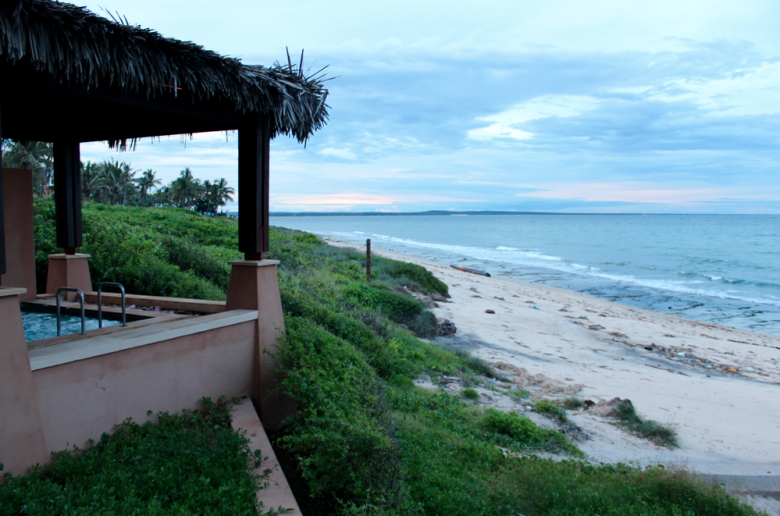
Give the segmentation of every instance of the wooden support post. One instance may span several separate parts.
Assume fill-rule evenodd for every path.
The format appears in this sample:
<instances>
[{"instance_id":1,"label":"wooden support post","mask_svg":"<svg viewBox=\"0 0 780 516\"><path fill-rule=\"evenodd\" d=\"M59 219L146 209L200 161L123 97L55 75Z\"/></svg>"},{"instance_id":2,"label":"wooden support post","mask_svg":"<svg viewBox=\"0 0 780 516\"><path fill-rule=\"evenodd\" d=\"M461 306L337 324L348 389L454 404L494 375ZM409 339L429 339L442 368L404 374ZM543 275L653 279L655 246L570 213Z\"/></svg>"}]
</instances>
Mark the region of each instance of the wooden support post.
<instances>
[{"instance_id":1,"label":"wooden support post","mask_svg":"<svg viewBox=\"0 0 780 516\"><path fill-rule=\"evenodd\" d=\"M238 149L239 153L238 193L239 213L239 251L244 253L246 260L263 260L263 252L269 252L269 164L270 142L270 124L267 117L256 115L247 115L239 131Z\"/></svg>"},{"instance_id":2,"label":"wooden support post","mask_svg":"<svg viewBox=\"0 0 780 516\"><path fill-rule=\"evenodd\" d=\"M367 282L371 282L371 240L367 238L366 245L366 274Z\"/></svg>"},{"instance_id":3,"label":"wooden support post","mask_svg":"<svg viewBox=\"0 0 780 516\"><path fill-rule=\"evenodd\" d=\"M0 274L5 274L7 271L7 266L5 246L5 233L4 210L3 182L2 159L2 128L1 117L0 119Z\"/></svg>"},{"instance_id":4,"label":"wooden support post","mask_svg":"<svg viewBox=\"0 0 780 516\"><path fill-rule=\"evenodd\" d=\"M75 254L75 248L82 246L81 182L80 177L80 154L78 142L55 142L53 151L54 163L56 238L56 245L64 249L66 254Z\"/></svg>"}]
</instances>

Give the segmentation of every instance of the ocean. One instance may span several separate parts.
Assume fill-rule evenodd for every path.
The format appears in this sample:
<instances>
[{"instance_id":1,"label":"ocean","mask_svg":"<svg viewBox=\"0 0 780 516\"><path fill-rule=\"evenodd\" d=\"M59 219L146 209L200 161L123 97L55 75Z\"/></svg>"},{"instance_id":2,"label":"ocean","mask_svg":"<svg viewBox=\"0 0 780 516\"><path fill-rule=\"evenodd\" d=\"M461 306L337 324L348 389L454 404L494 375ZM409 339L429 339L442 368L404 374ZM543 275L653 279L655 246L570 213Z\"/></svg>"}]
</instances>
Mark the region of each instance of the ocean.
<instances>
[{"instance_id":1,"label":"ocean","mask_svg":"<svg viewBox=\"0 0 780 516\"><path fill-rule=\"evenodd\" d=\"M519 214L513 215L271 216L271 225L306 231L347 242L363 243L370 238L372 246L446 263L456 264L522 280L581 292L627 305L692 319L780 336L780 215L608 215L586 214Z\"/></svg>"}]
</instances>

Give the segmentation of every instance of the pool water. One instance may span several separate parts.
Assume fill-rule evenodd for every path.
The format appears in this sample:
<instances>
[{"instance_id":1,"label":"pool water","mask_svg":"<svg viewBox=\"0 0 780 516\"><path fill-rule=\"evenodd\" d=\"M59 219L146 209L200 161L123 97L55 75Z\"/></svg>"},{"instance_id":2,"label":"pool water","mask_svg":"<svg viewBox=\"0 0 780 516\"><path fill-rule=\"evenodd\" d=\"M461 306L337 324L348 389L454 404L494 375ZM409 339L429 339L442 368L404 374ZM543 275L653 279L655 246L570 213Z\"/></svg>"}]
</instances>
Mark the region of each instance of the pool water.
<instances>
[{"instance_id":1,"label":"pool water","mask_svg":"<svg viewBox=\"0 0 780 516\"><path fill-rule=\"evenodd\" d=\"M26 340L27 342L45 339L57 336L56 315L42 312L26 312L22 311L22 317ZM76 334L81 333L81 320L80 316L61 315L61 335ZM86 317L85 320L85 331L93 330L98 328L98 319ZM103 318L103 327L118 325L121 321L108 320Z\"/></svg>"}]
</instances>

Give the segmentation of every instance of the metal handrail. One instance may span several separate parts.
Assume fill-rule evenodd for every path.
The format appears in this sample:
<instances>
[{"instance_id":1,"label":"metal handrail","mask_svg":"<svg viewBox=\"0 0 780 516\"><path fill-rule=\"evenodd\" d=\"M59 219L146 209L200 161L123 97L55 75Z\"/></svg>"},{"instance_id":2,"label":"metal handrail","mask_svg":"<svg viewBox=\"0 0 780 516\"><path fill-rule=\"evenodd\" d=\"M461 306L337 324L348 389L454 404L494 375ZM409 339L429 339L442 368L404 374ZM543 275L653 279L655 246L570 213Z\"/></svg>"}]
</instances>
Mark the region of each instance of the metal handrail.
<instances>
[{"instance_id":1,"label":"metal handrail","mask_svg":"<svg viewBox=\"0 0 780 516\"><path fill-rule=\"evenodd\" d=\"M60 292L65 291L77 293L80 299L81 317L81 331L80 335L85 335L85 304L83 292L79 288L62 287L57 290L56 297L56 306L57 328L57 336L61 336L61 309Z\"/></svg>"},{"instance_id":2,"label":"metal handrail","mask_svg":"<svg viewBox=\"0 0 780 516\"><path fill-rule=\"evenodd\" d=\"M111 282L101 282L99 285L97 298L98 312L98 320L99 328L102 328L102 290L103 286L114 286L119 288L121 293L121 298L122 320L121 326L124 327L126 326L126 312L125 293L125 289L123 285L119 283Z\"/></svg>"}]
</instances>

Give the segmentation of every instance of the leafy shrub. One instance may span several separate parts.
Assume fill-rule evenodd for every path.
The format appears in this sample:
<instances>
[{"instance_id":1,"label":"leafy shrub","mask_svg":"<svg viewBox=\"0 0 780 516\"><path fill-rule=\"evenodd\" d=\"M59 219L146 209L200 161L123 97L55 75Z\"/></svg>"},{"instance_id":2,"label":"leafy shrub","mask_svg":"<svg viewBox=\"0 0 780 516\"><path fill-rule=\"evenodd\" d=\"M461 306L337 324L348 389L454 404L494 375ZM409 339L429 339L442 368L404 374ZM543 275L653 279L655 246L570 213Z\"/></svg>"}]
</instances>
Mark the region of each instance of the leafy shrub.
<instances>
[{"instance_id":1,"label":"leafy shrub","mask_svg":"<svg viewBox=\"0 0 780 516\"><path fill-rule=\"evenodd\" d=\"M646 420L637 414L631 401L626 399L619 402L613 412L613 414L618 420L620 425L639 436L649 439L658 444L673 448L678 447L678 438L675 430L654 421Z\"/></svg>"},{"instance_id":2,"label":"leafy shrub","mask_svg":"<svg viewBox=\"0 0 780 516\"><path fill-rule=\"evenodd\" d=\"M201 299L224 300L229 276L227 261L241 256L236 250L237 232L235 221L205 217L191 211L172 208L161 209L114 206L86 203L83 207L83 231L84 245L80 251L91 255L89 266L93 285L107 281L123 283L128 293ZM54 207L51 198L35 201L36 280L39 293L45 291L48 268L48 254L63 252L55 246Z\"/></svg>"},{"instance_id":3,"label":"leafy shrub","mask_svg":"<svg viewBox=\"0 0 780 516\"><path fill-rule=\"evenodd\" d=\"M310 233L302 232L294 233L293 240L298 243L305 244L313 244L317 245L323 243L321 239L315 235Z\"/></svg>"},{"instance_id":4,"label":"leafy shrub","mask_svg":"<svg viewBox=\"0 0 780 516\"><path fill-rule=\"evenodd\" d=\"M429 271L423 267L410 263L393 261L391 265L384 270L388 275L394 278L407 278L417 284L421 288L424 293L429 294L437 293L448 294L448 286L437 278Z\"/></svg>"},{"instance_id":5,"label":"leafy shrub","mask_svg":"<svg viewBox=\"0 0 780 516\"><path fill-rule=\"evenodd\" d=\"M278 442L299 460L300 472L313 496L333 503L335 499L358 500L387 503L400 500L400 467L396 443L393 437L393 427L381 382L362 354L352 346L311 321L297 317L288 317L286 321L287 337L280 353L286 365L287 375L282 385L282 390L296 400L300 413L289 421L290 428ZM317 511L331 510L333 507L319 507Z\"/></svg>"},{"instance_id":6,"label":"leafy shrub","mask_svg":"<svg viewBox=\"0 0 780 516\"><path fill-rule=\"evenodd\" d=\"M491 378L497 378L494 370L488 363L481 359L472 355L468 350L460 348L448 347L447 350L448 351L459 357L476 373Z\"/></svg>"},{"instance_id":7,"label":"leafy shrub","mask_svg":"<svg viewBox=\"0 0 780 516\"><path fill-rule=\"evenodd\" d=\"M493 507L512 507L512 514L539 515L636 515L647 516L756 515L755 511L731 498L718 486L701 483L692 475L683 471L667 470L660 466L642 470L622 464L612 465L601 464L595 465L580 461L556 461L530 456L506 461L483 477L480 487L484 488Z\"/></svg>"},{"instance_id":8,"label":"leafy shrub","mask_svg":"<svg viewBox=\"0 0 780 516\"><path fill-rule=\"evenodd\" d=\"M584 406L584 402L581 398L574 396L567 396L562 402L562 406L568 410L576 410L581 408Z\"/></svg>"},{"instance_id":9,"label":"leafy shrub","mask_svg":"<svg viewBox=\"0 0 780 516\"><path fill-rule=\"evenodd\" d=\"M513 412L506 413L493 409L487 409L482 419L481 424L486 430L504 437L504 441L523 446L545 448L557 450L564 450L577 456L582 456L582 452L570 443L561 432L539 427L526 417Z\"/></svg>"},{"instance_id":10,"label":"leafy shrub","mask_svg":"<svg viewBox=\"0 0 780 516\"><path fill-rule=\"evenodd\" d=\"M466 388L461 391L460 395L465 398L468 399L473 399L471 400L477 399L480 397L479 393L475 390L471 388Z\"/></svg>"},{"instance_id":11,"label":"leafy shrub","mask_svg":"<svg viewBox=\"0 0 780 516\"><path fill-rule=\"evenodd\" d=\"M363 283L350 283L345 289L345 294L357 304L363 306L383 311L392 321L403 323L408 322L424 310L424 306L418 301L410 297L388 289L377 287Z\"/></svg>"},{"instance_id":12,"label":"leafy shrub","mask_svg":"<svg viewBox=\"0 0 780 516\"><path fill-rule=\"evenodd\" d=\"M405 325L418 337L427 338L432 338L436 336L438 327L438 321L434 314L428 310L424 310Z\"/></svg>"},{"instance_id":13,"label":"leafy shrub","mask_svg":"<svg viewBox=\"0 0 780 516\"><path fill-rule=\"evenodd\" d=\"M227 291L230 275L230 267L227 262L228 257L224 257L218 252L209 252L209 248L195 244L190 240L180 238L168 237L161 240L162 251L167 262L178 267L183 272L191 271L196 276L204 279L212 283L225 293Z\"/></svg>"},{"instance_id":14,"label":"leafy shrub","mask_svg":"<svg viewBox=\"0 0 780 516\"><path fill-rule=\"evenodd\" d=\"M529 391L521 389L517 389L509 391L510 396L511 396L517 399L526 399L528 398L532 395Z\"/></svg>"},{"instance_id":15,"label":"leafy shrub","mask_svg":"<svg viewBox=\"0 0 780 516\"><path fill-rule=\"evenodd\" d=\"M562 423L567 423L569 422L565 411L554 402L547 400L539 400L534 405L533 411L546 415Z\"/></svg>"},{"instance_id":16,"label":"leafy shrub","mask_svg":"<svg viewBox=\"0 0 780 516\"><path fill-rule=\"evenodd\" d=\"M103 434L102 438L84 451L76 449L55 453L53 462L24 477L9 476L0 487L0 514L146 514L150 515L191 514L217 515L230 514L257 514L256 493L258 486L250 471L260 463L258 457L250 452L247 439L230 428L229 408L204 398L205 411L184 411L180 414L159 413L155 423L138 424L129 419L117 427L113 435Z\"/></svg>"}]
</instances>

